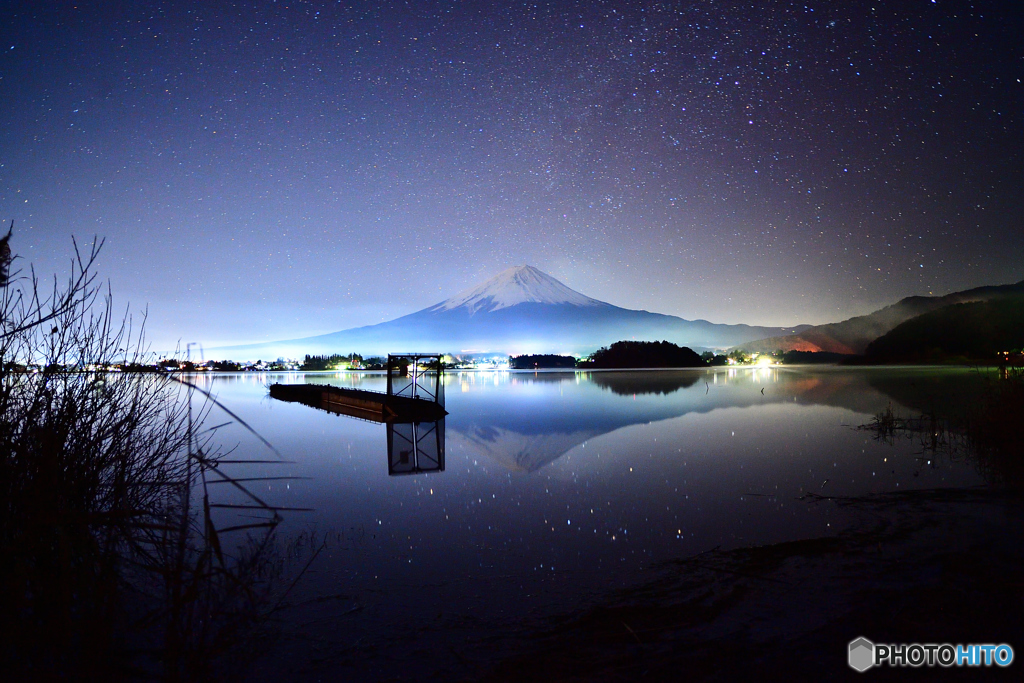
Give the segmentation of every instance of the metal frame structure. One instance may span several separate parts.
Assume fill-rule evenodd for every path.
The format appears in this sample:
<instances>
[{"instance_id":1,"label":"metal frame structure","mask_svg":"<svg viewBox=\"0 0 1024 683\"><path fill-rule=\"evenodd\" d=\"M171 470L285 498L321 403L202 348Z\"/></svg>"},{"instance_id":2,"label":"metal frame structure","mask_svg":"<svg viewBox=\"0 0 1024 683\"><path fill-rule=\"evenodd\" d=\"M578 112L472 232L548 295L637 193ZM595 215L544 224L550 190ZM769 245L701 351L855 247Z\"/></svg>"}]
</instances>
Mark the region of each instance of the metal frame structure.
<instances>
[{"instance_id":1,"label":"metal frame structure","mask_svg":"<svg viewBox=\"0 0 1024 683\"><path fill-rule=\"evenodd\" d=\"M388 461L388 476L434 472L443 472L445 468L445 428L443 419L435 422L387 423Z\"/></svg>"},{"instance_id":2,"label":"metal frame structure","mask_svg":"<svg viewBox=\"0 0 1024 683\"><path fill-rule=\"evenodd\" d=\"M423 400L429 400L444 408L444 390L442 353L405 353L401 354L388 354L387 365L387 396L401 396ZM423 359L436 360L437 370L421 370L420 366ZM404 377L409 378L408 384L395 392L394 380L397 371L397 377ZM412 368L411 377L405 368L410 361ZM433 374L433 386L431 390L428 376Z\"/></svg>"}]
</instances>

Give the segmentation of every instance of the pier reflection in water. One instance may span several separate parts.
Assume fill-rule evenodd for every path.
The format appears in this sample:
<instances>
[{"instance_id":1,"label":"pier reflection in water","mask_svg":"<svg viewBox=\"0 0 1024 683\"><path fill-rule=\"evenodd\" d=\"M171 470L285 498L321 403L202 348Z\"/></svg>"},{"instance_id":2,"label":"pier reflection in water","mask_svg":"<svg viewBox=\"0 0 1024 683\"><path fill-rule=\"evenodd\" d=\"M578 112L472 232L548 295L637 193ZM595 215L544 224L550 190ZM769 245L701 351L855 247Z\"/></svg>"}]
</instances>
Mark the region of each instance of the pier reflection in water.
<instances>
[{"instance_id":1,"label":"pier reflection in water","mask_svg":"<svg viewBox=\"0 0 1024 683\"><path fill-rule=\"evenodd\" d=\"M28 680L138 671L169 681L253 676L253 680L474 679L548 625L618 588L637 586L661 566L720 547L724 551L834 537L856 527L858 507L841 501L949 488L966 489L989 480L1012 481L1020 466L980 453L922 447L918 434L932 435L944 411L955 416L988 379L974 372L925 369L831 369L825 368L599 373L462 373L448 376L451 413L445 420L372 422L267 397L268 383L339 385L381 391L383 375L229 375L191 378L274 444L280 458L236 421L215 430L226 456L201 441L163 462L116 460L110 475L57 477L51 460L32 454L4 476L8 516L0 522L6 541L8 629L0 640L7 661L21 662L11 678ZM906 439L884 439L860 426L888 409L898 415L934 414ZM1014 529L994 506L976 515L929 549L945 553L947 539L968 540L976 529ZM446 472L445 476L385 476L382 455L386 455L388 475ZM875 542L855 551L881 552ZM616 634L631 637L617 621Z\"/></svg>"},{"instance_id":2,"label":"pier reflection in water","mask_svg":"<svg viewBox=\"0 0 1024 683\"><path fill-rule=\"evenodd\" d=\"M536 373L482 372L446 374L448 415L443 425L397 424L389 425L349 419L266 397L268 383L330 384L384 392L386 379L382 373L216 376L204 384L278 447L289 462L280 473L311 478L259 486L279 504L317 509L283 521L284 532L315 526L338 537L292 593L304 606L282 617L295 643L317 642L316 664L309 664L308 678L332 674L369 680L390 678L472 678L480 672L469 662L499 658L496 636L574 609L594 595L641 580L654 565L714 549L756 546L836 534L856 522L856 511L807 496L844 497L978 484L984 480L970 460L922 452L915 441L884 443L858 427L889 407L904 414L948 384L958 392L968 392L975 376L946 370L724 368L704 371ZM309 651L298 645L266 664L265 679L294 672L295 662L312 661ZM387 476L381 460L387 449L388 473L444 466L445 476ZM435 462L411 446L438 448ZM229 441L251 444L252 438L236 430ZM449 655L452 642L460 642L459 656ZM396 652L397 639L414 647ZM271 475L254 465L251 476ZM414 653L433 652L424 662Z\"/></svg>"},{"instance_id":3,"label":"pier reflection in water","mask_svg":"<svg viewBox=\"0 0 1024 683\"><path fill-rule=\"evenodd\" d=\"M441 419L433 422L387 423L388 467L389 475L415 474L444 471L444 454L445 420Z\"/></svg>"},{"instance_id":4,"label":"pier reflection in water","mask_svg":"<svg viewBox=\"0 0 1024 683\"><path fill-rule=\"evenodd\" d=\"M433 373L433 392L420 389L431 400L422 400L416 392L417 383L415 376L404 389L412 388L412 395L406 396L392 391L390 379L387 394L315 383L289 384L276 383L269 386L271 399L306 405L332 414L354 418L364 421L385 424L389 475L415 474L444 471L445 419L422 419L446 414L443 408L442 374Z\"/></svg>"}]
</instances>

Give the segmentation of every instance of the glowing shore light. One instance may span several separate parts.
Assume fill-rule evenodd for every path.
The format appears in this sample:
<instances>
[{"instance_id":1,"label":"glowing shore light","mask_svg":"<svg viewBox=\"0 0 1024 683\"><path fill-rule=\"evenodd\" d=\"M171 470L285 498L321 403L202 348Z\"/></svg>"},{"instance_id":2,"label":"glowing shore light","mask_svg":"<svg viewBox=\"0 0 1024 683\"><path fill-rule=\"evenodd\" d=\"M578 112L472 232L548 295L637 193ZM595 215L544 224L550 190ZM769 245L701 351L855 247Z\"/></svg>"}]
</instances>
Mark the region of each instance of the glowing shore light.
<instances>
[{"instance_id":1,"label":"glowing shore light","mask_svg":"<svg viewBox=\"0 0 1024 683\"><path fill-rule=\"evenodd\" d=\"M767 355L760 355L756 362L757 366L769 366L773 364L773 360L771 356Z\"/></svg>"}]
</instances>

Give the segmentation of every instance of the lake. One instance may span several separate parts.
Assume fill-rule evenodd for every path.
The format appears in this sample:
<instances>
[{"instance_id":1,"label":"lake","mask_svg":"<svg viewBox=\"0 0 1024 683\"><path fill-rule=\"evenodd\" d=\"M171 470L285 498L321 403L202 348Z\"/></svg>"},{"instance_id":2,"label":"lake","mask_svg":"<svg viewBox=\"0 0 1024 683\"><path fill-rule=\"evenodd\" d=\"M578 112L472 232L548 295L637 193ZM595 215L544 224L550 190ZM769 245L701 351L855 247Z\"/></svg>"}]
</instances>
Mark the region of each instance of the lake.
<instances>
[{"instance_id":1,"label":"lake","mask_svg":"<svg viewBox=\"0 0 1024 683\"><path fill-rule=\"evenodd\" d=\"M837 535L861 522L862 512L820 499L984 484L982 471L972 460L928 449L915 437L888 441L862 426L889 408L908 416L960 401L985 378L975 371L925 368L739 367L701 370L570 372L450 372L445 375L446 420L417 427L423 457L402 456L395 444L412 437L410 426L388 435L388 427L268 398L268 384L312 382L384 390L383 375L351 373L226 374L194 378L277 449L277 456L236 422L218 429L214 441L234 451L224 459L270 461L231 465L231 476L269 505L284 509L273 540L281 547L283 581L294 582L275 617L276 636L255 670L261 678L329 676L368 679L479 678L505 658L522 655L530 634L650 579L663 563L703 553ZM209 487L211 499L227 506L246 499L235 486ZM241 513L235 508L219 508L222 526ZM242 543L243 531L223 536L222 544ZM208 424L228 420L214 407Z\"/></svg>"}]
</instances>

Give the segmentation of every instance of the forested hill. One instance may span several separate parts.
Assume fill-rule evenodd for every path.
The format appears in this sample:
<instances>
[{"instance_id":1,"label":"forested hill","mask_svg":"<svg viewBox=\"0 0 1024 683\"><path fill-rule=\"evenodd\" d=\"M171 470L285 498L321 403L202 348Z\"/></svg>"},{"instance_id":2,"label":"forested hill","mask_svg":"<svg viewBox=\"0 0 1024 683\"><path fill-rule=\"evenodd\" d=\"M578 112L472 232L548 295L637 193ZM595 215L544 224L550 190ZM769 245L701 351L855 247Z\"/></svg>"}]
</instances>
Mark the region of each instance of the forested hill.
<instances>
[{"instance_id":1,"label":"forested hill","mask_svg":"<svg viewBox=\"0 0 1024 683\"><path fill-rule=\"evenodd\" d=\"M844 354L863 354L870 343L907 321L923 314L955 304L1011 298L1024 295L1024 280L1015 284L981 287L935 297L913 296L905 299L867 315L854 317L837 323L814 326L792 335L773 337L742 344L739 348L747 352L772 353L778 350L787 351L822 351Z\"/></svg>"},{"instance_id":2,"label":"forested hill","mask_svg":"<svg viewBox=\"0 0 1024 683\"><path fill-rule=\"evenodd\" d=\"M931 362L951 360L993 361L997 353L1020 350L1024 345L1024 295L1016 297L952 305L923 314L901 324L868 345L865 355L870 362Z\"/></svg>"}]
</instances>

